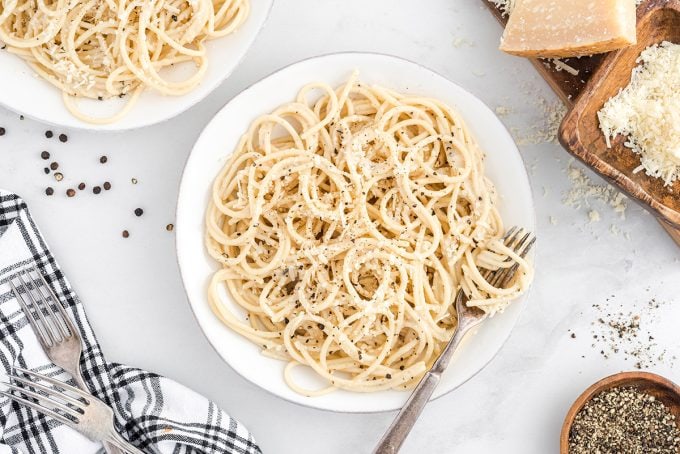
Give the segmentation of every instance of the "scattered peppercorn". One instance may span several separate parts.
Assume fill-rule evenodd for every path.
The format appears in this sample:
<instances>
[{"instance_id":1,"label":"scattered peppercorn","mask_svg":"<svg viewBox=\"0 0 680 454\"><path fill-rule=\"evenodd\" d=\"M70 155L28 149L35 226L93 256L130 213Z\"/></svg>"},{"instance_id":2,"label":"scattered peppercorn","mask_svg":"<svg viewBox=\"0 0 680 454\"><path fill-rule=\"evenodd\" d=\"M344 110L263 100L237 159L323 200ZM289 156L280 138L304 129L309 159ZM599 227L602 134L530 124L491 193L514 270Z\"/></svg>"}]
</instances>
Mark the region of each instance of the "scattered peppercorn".
<instances>
[{"instance_id":1,"label":"scattered peppercorn","mask_svg":"<svg viewBox=\"0 0 680 454\"><path fill-rule=\"evenodd\" d=\"M47 174L51 173L50 172L50 169L47 167L44 168L44 173Z\"/></svg>"},{"instance_id":2,"label":"scattered peppercorn","mask_svg":"<svg viewBox=\"0 0 680 454\"><path fill-rule=\"evenodd\" d=\"M107 156L104 155L100 157L99 161L103 164L107 162L108 160Z\"/></svg>"},{"instance_id":3,"label":"scattered peppercorn","mask_svg":"<svg viewBox=\"0 0 680 454\"><path fill-rule=\"evenodd\" d=\"M68 197L72 197L75 196L76 192L74 189L70 188L66 191L66 193Z\"/></svg>"},{"instance_id":4,"label":"scattered peppercorn","mask_svg":"<svg viewBox=\"0 0 680 454\"><path fill-rule=\"evenodd\" d=\"M634 387L614 387L596 395L576 414L569 433L569 454L618 453L673 454L678 453L680 448L680 430L674 415L662 401L651 395Z\"/></svg>"},{"instance_id":5,"label":"scattered peppercorn","mask_svg":"<svg viewBox=\"0 0 680 454\"><path fill-rule=\"evenodd\" d=\"M62 133L62 134L59 135L59 140L63 143L64 143L68 141L68 137L67 135Z\"/></svg>"},{"instance_id":6,"label":"scattered peppercorn","mask_svg":"<svg viewBox=\"0 0 680 454\"><path fill-rule=\"evenodd\" d=\"M59 166L60 165L56 162L52 162L50 165L50 169L53 170L57 170L57 169Z\"/></svg>"},{"instance_id":7,"label":"scattered peppercorn","mask_svg":"<svg viewBox=\"0 0 680 454\"><path fill-rule=\"evenodd\" d=\"M122 234L123 238L128 238L129 236L129 232L127 230L123 230Z\"/></svg>"},{"instance_id":8,"label":"scattered peppercorn","mask_svg":"<svg viewBox=\"0 0 680 454\"><path fill-rule=\"evenodd\" d=\"M22 115L21 114L19 118L21 119L19 120L24 120L24 116Z\"/></svg>"},{"instance_id":9,"label":"scattered peppercorn","mask_svg":"<svg viewBox=\"0 0 680 454\"><path fill-rule=\"evenodd\" d=\"M47 196L52 196L54 193L54 189L51 187L47 187L45 191L45 192Z\"/></svg>"},{"instance_id":10,"label":"scattered peppercorn","mask_svg":"<svg viewBox=\"0 0 680 454\"><path fill-rule=\"evenodd\" d=\"M142 216L143 214L143 209L139 208L137 208L134 210L134 214L138 217Z\"/></svg>"},{"instance_id":11,"label":"scattered peppercorn","mask_svg":"<svg viewBox=\"0 0 680 454\"><path fill-rule=\"evenodd\" d=\"M132 178L131 180L132 184L137 184L138 182L139 181L135 178Z\"/></svg>"},{"instance_id":12,"label":"scattered peppercorn","mask_svg":"<svg viewBox=\"0 0 680 454\"><path fill-rule=\"evenodd\" d=\"M46 138L48 138L48 139L53 137L53 132L51 130L47 130L45 133Z\"/></svg>"},{"instance_id":13,"label":"scattered peppercorn","mask_svg":"<svg viewBox=\"0 0 680 454\"><path fill-rule=\"evenodd\" d=\"M166 230L168 231L172 231L174 230L174 226L171 222L171 224L167 224L166 226Z\"/></svg>"},{"instance_id":14,"label":"scattered peppercorn","mask_svg":"<svg viewBox=\"0 0 680 454\"><path fill-rule=\"evenodd\" d=\"M62 181L63 179L63 174L59 172L56 172L54 175L55 179L58 181Z\"/></svg>"},{"instance_id":15,"label":"scattered peppercorn","mask_svg":"<svg viewBox=\"0 0 680 454\"><path fill-rule=\"evenodd\" d=\"M4 127L0 127L0 136L4 136L6 133L6 129Z\"/></svg>"},{"instance_id":16,"label":"scattered peppercorn","mask_svg":"<svg viewBox=\"0 0 680 454\"><path fill-rule=\"evenodd\" d=\"M78 185L78 189L80 190L84 190L86 188L86 184L83 182L82 182Z\"/></svg>"},{"instance_id":17,"label":"scattered peppercorn","mask_svg":"<svg viewBox=\"0 0 680 454\"><path fill-rule=\"evenodd\" d=\"M42 159L44 160L48 160L50 157L50 153L46 151L42 151L41 156Z\"/></svg>"},{"instance_id":18,"label":"scattered peppercorn","mask_svg":"<svg viewBox=\"0 0 680 454\"><path fill-rule=\"evenodd\" d=\"M103 184L103 188L108 191L109 190L111 189L111 184L110 182L106 182Z\"/></svg>"},{"instance_id":19,"label":"scattered peppercorn","mask_svg":"<svg viewBox=\"0 0 680 454\"><path fill-rule=\"evenodd\" d=\"M101 187L99 186L94 186L93 189L93 193L95 194L99 194L101 191Z\"/></svg>"}]
</instances>

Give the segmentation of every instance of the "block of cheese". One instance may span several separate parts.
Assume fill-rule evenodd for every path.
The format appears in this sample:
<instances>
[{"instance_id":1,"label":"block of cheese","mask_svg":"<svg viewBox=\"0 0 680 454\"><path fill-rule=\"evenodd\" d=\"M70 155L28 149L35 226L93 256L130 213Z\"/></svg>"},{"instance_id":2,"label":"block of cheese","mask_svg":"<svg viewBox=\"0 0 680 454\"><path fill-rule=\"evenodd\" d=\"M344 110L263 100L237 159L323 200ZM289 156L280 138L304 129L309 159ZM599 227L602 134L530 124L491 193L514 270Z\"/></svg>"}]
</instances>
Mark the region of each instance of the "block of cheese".
<instances>
[{"instance_id":1,"label":"block of cheese","mask_svg":"<svg viewBox=\"0 0 680 454\"><path fill-rule=\"evenodd\" d=\"M508 22L501 41L500 49L511 54L530 57L571 57L601 53L629 46L636 43L636 0L518 0Z\"/></svg>"}]
</instances>

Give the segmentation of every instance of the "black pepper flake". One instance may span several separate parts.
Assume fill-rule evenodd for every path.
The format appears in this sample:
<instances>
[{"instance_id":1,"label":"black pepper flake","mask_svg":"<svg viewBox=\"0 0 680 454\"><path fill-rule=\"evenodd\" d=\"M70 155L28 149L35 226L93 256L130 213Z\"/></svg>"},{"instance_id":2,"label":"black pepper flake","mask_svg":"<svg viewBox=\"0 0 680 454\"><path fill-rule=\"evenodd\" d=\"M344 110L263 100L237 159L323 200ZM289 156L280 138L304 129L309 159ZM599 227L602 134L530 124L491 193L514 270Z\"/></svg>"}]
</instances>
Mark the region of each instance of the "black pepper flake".
<instances>
[{"instance_id":1,"label":"black pepper flake","mask_svg":"<svg viewBox=\"0 0 680 454\"><path fill-rule=\"evenodd\" d=\"M129 234L128 230L123 230L122 233L122 237L124 238L128 238L130 234Z\"/></svg>"},{"instance_id":2,"label":"black pepper flake","mask_svg":"<svg viewBox=\"0 0 680 454\"><path fill-rule=\"evenodd\" d=\"M54 134L53 131L49 130L48 130L46 131L45 132L45 137L49 139L50 138L52 138Z\"/></svg>"},{"instance_id":3,"label":"black pepper flake","mask_svg":"<svg viewBox=\"0 0 680 454\"><path fill-rule=\"evenodd\" d=\"M101 192L101 187L99 186L94 186L93 189L93 193L96 194L100 194Z\"/></svg>"},{"instance_id":4,"label":"black pepper flake","mask_svg":"<svg viewBox=\"0 0 680 454\"><path fill-rule=\"evenodd\" d=\"M45 192L47 196L52 196L54 193L54 189L51 187L47 187L45 191Z\"/></svg>"},{"instance_id":5,"label":"black pepper flake","mask_svg":"<svg viewBox=\"0 0 680 454\"><path fill-rule=\"evenodd\" d=\"M107 191L111 189L111 183L109 182L105 182L103 185L104 190L108 190Z\"/></svg>"},{"instance_id":6,"label":"black pepper flake","mask_svg":"<svg viewBox=\"0 0 680 454\"><path fill-rule=\"evenodd\" d=\"M76 192L74 189L70 188L66 191L66 193L68 197L72 197L75 196Z\"/></svg>"},{"instance_id":7,"label":"black pepper flake","mask_svg":"<svg viewBox=\"0 0 680 454\"><path fill-rule=\"evenodd\" d=\"M137 208L134 210L134 214L138 217L142 216L143 214L143 209L139 208Z\"/></svg>"},{"instance_id":8,"label":"black pepper flake","mask_svg":"<svg viewBox=\"0 0 680 454\"><path fill-rule=\"evenodd\" d=\"M78 189L82 191L83 190L86 188L86 184L83 182L82 182L78 185Z\"/></svg>"},{"instance_id":9,"label":"black pepper flake","mask_svg":"<svg viewBox=\"0 0 680 454\"><path fill-rule=\"evenodd\" d=\"M105 164L108 160L108 159L106 155L104 155L100 157L99 161L101 164Z\"/></svg>"},{"instance_id":10,"label":"black pepper flake","mask_svg":"<svg viewBox=\"0 0 680 454\"><path fill-rule=\"evenodd\" d=\"M63 143L66 143L68 141L68 137L67 135L62 133L62 134L59 135L59 141Z\"/></svg>"},{"instance_id":11,"label":"black pepper flake","mask_svg":"<svg viewBox=\"0 0 680 454\"><path fill-rule=\"evenodd\" d=\"M50 157L50 153L47 151L42 151L40 157L44 160L48 160Z\"/></svg>"},{"instance_id":12,"label":"black pepper flake","mask_svg":"<svg viewBox=\"0 0 680 454\"><path fill-rule=\"evenodd\" d=\"M386 377L387 379L391 379L392 377L392 375L388 373L387 372Z\"/></svg>"}]
</instances>

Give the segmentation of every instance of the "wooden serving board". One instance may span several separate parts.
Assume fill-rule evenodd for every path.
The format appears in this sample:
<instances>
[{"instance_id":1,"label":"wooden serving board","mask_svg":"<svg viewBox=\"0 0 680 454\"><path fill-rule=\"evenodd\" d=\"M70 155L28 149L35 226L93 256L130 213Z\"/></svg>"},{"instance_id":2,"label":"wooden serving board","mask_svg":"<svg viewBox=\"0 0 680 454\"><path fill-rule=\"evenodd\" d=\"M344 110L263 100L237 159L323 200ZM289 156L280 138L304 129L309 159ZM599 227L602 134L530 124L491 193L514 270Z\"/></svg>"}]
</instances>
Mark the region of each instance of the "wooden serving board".
<instances>
[{"instance_id":1,"label":"wooden serving board","mask_svg":"<svg viewBox=\"0 0 680 454\"><path fill-rule=\"evenodd\" d=\"M571 108L595 70L599 67L606 54L601 54L587 57L563 59L564 63L577 70L578 74L573 74L566 70L557 68L554 64L546 60L529 59L538 72L547 82L567 107ZM504 27L508 17L489 0L481 0ZM674 229L665 222L659 221L662 226L680 247L680 229ZM648 5L644 5L639 8L649 7L654 3L662 3L667 0L648 0Z\"/></svg>"}]
</instances>

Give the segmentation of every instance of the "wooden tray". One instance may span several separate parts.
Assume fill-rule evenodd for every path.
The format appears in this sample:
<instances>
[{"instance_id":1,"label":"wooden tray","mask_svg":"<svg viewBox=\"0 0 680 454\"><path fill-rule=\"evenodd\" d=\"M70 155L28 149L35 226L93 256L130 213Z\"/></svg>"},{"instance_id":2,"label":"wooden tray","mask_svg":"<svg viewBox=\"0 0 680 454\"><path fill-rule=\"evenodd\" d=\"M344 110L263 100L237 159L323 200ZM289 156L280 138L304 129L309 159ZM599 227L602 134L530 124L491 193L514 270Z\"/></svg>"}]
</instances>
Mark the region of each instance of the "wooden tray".
<instances>
[{"instance_id":1,"label":"wooden tray","mask_svg":"<svg viewBox=\"0 0 680 454\"><path fill-rule=\"evenodd\" d=\"M576 59L563 59L564 63L579 71L576 76L565 70L559 70L551 63L544 60L534 59L529 59L539 73L549 84L560 98L571 110L584 91L588 97L592 88L589 82L593 76L601 67L605 59L611 60L611 53ZM588 162L583 155L573 154L591 167L596 172L604 177L652 212L655 216L660 217L659 211L652 207L642 190L639 194L631 187L626 187L620 183L620 179L611 172L605 172L606 166L599 167L593 166L593 161ZM638 17L645 16L654 10L679 4L680 0L649 0L638 8ZM487 0L481 0L490 10L503 26L507 21L507 17L491 2ZM660 219L658 221L680 247L680 229L674 228L669 224Z\"/></svg>"}]
</instances>

